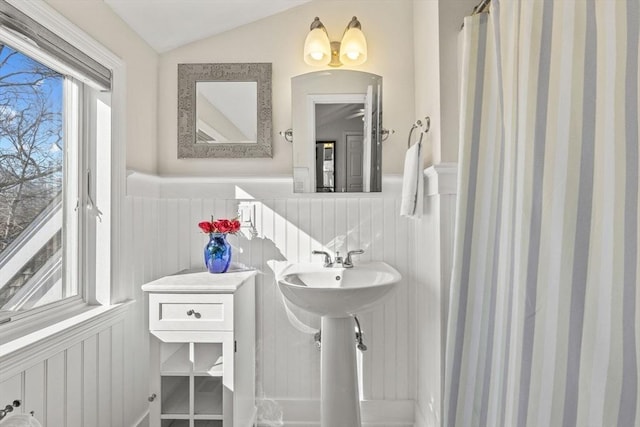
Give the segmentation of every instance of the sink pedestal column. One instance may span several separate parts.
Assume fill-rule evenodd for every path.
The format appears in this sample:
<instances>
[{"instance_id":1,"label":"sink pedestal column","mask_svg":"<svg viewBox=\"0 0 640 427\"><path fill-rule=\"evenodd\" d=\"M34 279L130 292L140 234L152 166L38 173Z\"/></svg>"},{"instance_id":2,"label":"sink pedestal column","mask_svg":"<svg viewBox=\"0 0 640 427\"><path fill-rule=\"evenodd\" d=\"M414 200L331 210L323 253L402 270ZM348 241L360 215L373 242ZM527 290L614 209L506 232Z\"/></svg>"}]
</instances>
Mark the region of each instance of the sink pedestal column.
<instances>
[{"instance_id":1,"label":"sink pedestal column","mask_svg":"<svg viewBox=\"0 0 640 427\"><path fill-rule=\"evenodd\" d=\"M361 427L359 397L356 364L356 358L354 322L352 317L322 317L322 326L321 375L321 427Z\"/></svg>"}]
</instances>

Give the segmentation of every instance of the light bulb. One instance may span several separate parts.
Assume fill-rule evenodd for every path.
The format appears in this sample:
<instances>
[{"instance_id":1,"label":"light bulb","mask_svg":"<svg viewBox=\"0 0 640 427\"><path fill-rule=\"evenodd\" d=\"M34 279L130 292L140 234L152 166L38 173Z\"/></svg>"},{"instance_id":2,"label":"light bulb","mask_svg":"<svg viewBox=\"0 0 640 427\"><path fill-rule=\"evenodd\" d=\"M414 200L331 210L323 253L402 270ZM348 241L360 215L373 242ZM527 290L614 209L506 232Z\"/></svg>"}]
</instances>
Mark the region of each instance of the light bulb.
<instances>
[{"instance_id":1,"label":"light bulb","mask_svg":"<svg viewBox=\"0 0 640 427\"><path fill-rule=\"evenodd\" d=\"M323 27L319 27L311 30L306 37L304 47L304 61L310 65L321 66L329 63L331 55L330 42L327 34Z\"/></svg>"},{"instance_id":2,"label":"light bulb","mask_svg":"<svg viewBox=\"0 0 640 427\"><path fill-rule=\"evenodd\" d=\"M339 57L341 62L345 65L359 65L367 61L367 46L366 39L361 29L361 27L356 17L353 17L344 34L341 43L341 48Z\"/></svg>"},{"instance_id":3,"label":"light bulb","mask_svg":"<svg viewBox=\"0 0 640 427\"><path fill-rule=\"evenodd\" d=\"M356 51L350 51L346 53L347 57L352 60L357 60L360 54Z\"/></svg>"}]
</instances>

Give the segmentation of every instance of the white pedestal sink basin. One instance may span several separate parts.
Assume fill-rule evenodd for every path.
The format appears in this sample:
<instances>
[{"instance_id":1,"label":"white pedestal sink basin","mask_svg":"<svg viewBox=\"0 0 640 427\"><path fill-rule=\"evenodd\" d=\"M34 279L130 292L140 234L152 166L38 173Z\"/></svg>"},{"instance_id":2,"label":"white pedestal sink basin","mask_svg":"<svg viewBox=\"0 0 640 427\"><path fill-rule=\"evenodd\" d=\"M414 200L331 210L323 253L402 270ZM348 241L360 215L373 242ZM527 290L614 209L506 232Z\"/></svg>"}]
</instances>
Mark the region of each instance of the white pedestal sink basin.
<instances>
[{"instance_id":1,"label":"white pedestal sink basin","mask_svg":"<svg viewBox=\"0 0 640 427\"><path fill-rule=\"evenodd\" d=\"M399 272L384 262L370 262L356 265L352 268L336 267L323 267L317 264L307 263L298 263L287 266L277 276L278 286L287 300L305 310L322 316L321 391L321 427L361 427L356 362L354 323L352 316L373 307L392 291L401 277Z\"/></svg>"}]
</instances>

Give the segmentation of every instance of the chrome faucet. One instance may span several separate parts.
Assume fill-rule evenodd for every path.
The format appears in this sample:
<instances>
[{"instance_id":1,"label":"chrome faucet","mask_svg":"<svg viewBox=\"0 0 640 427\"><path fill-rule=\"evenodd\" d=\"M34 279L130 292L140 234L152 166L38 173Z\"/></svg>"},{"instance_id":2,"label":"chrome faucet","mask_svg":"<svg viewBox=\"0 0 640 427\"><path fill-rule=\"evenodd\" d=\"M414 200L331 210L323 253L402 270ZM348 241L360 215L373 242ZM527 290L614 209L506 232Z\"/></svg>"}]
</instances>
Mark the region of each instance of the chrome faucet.
<instances>
[{"instance_id":1,"label":"chrome faucet","mask_svg":"<svg viewBox=\"0 0 640 427\"><path fill-rule=\"evenodd\" d=\"M339 266L343 266L343 258L337 250L336 252L334 261L334 265Z\"/></svg>"},{"instance_id":2,"label":"chrome faucet","mask_svg":"<svg viewBox=\"0 0 640 427\"><path fill-rule=\"evenodd\" d=\"M312 254L317 255L324 255L324 259L323 264L324 267L332 267L333 265L330 254L325 251L312 250Z\"/></svg>"},{"instance_id":3,"label":"chrome faucet","mask_svg":"<svg viewBox=\"0 0 640 427\"><path fill-rule=\"evenodd\" d=\"M346 268L352 268L353 266L352 255L356 255L363 254L365 250L359 249L358 250L348 251L347 256L343 262L343 266Z\"/></svg>"},{"instance_id":4,"label":"chrome faucet","mask_svg":"<svg viewBox=\"0 0 640 427\"><path fill-rule=\"evenodd\" d=\"M323 264L324 267L336 267L351 268L354 266L352 260L352 255L363 254L365 250L359 249L358 250L348 251L346 258L343 258L337 250L334 261L331 261L331 257L328 252L324 251L313 250L311 254L318 255L324 255L324 259Z\"/></svg>"}]
</instances>

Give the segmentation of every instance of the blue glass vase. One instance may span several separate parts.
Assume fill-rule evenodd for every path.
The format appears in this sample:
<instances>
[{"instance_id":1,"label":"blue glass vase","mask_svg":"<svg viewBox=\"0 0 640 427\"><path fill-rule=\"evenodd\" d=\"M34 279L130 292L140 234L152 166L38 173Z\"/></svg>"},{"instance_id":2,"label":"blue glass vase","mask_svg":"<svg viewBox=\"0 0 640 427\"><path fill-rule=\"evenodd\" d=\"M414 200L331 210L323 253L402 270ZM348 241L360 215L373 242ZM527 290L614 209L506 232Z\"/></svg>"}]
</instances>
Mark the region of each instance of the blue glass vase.
<instances>
[{"instance_id":1,"label":"blue glass vase","mask_svg":"<svg viewBox=\"0 0 640 427\"><path fill-rule=\"evenodd\" d=\"M230 264L232 254L231 245L226 241L227 235L226 233L210 233L209 235L210 239L204 249L204 261L207 268L210 273L222 273L226 272Z\"/></svg>"}]
</instances>

